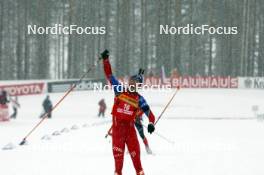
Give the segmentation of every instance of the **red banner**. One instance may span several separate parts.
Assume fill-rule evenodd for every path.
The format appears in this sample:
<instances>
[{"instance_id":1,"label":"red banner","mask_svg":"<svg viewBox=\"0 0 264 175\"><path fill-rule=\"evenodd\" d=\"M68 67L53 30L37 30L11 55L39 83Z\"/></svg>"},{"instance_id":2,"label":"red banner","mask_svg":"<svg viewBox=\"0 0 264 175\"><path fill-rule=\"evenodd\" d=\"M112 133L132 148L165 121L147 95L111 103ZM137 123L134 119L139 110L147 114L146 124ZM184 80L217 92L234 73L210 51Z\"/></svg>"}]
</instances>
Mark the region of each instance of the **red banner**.
<instances>
[{"instance_id":1,"label":"red banner","mask_svg":"<svg viewBox=\"0 0 264 175\"><path fill-rule=\"evenodd\" d=\"M196 77L188 76L184 76L182 77L168 78L152 77L146 77L144 81L144 85L147 86L151 87L152 86L157 87L161 87L163 86L175 88L175 87L188 88L238 88L238 78L236 77L232 77L228 76L226 77L214 76L202 77L198 76ZM124 83L128 82L125 78L120 78L119 80Z\"/></svg>"},{"instance_id":2,"label":"red banner","mask_svg":"<svg viewBox=\"0 0 264 175\"><path fill-rule=\"evenodd\" d=\"M14 96L29 95L40 94L44 92L44 83L32 83L28 84L22 84L12 85L8 85L0 86L0 90L5 90L7 91L9 95Z\"/></svg>"}]
</instances>

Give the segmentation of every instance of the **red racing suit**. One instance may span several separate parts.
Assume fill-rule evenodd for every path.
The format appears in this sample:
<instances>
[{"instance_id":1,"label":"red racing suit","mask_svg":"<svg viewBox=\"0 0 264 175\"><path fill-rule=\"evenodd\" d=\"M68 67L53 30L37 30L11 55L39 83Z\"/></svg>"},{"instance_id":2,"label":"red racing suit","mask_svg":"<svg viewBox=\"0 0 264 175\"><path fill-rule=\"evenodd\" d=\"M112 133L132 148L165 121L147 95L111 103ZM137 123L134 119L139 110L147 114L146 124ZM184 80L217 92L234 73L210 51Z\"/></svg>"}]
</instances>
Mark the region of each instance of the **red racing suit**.
<instances>
[{"instance_id":1,"label":"red racing suit","mask_svg":"<svg viewBox=\"0 0 264 175\"><path fill-rule=\"evenodd\" d=\"M130 155L137 175L144 174L140 158L140 148L139 144L134 125L135 125L135 118L140 109L144 112L149 119L149 122L153 123L155 122L155 118L149 107L147 103L143 97L137 93L125 92L124 88L112 74L111 66L108 58L103 60L104 69L106 77L110 82L113 87L115 94L114 104L112 110L113 123L112 126L112 146L113 154L115 162L115 171L118 175L122 175L122 171L124 158L125 146L126 144Z\"/></svg>"}]
</instances>

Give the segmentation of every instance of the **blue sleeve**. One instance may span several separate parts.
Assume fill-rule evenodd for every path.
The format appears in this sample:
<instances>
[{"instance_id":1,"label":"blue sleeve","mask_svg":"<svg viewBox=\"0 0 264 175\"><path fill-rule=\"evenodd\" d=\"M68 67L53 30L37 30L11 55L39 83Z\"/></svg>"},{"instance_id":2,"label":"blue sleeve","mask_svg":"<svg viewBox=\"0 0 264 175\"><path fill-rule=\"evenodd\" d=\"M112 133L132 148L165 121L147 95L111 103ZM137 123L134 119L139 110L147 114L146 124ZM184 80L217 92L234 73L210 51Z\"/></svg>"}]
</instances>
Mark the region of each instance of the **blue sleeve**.
<instances>
[{"instance_id":1,"label":"blue sleeve","mask_svg":"<svg viewBox=\"0 0 264 175\"><path fill-rule=\"evenodd\" d=\"M140 96L139 99L139 105L140 109L144 112L146 116L149 116L150 110L149 106L144 98L145 97Z\"/></svg>"},{"instance_id":2,"label":"blue sleeve","mask_svg":"<svg viewBox=\"0 0 264 175\"><path fill-rule=\"evenodd\" d=\"M111 74L109 81L110 79L110 82L113 87L115 94L116 95L123 91L123 87L121 83L112 75Z\"/></svg>"}]
</instances>

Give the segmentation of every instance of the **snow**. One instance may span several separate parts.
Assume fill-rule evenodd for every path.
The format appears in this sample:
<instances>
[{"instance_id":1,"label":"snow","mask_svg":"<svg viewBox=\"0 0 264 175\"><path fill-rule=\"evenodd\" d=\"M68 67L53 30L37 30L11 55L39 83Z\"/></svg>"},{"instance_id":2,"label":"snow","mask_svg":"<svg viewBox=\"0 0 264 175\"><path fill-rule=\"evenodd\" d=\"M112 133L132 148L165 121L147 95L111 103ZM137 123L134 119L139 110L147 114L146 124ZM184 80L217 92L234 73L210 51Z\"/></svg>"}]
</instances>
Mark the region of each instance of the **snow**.
<instances>
[{"instance_id":1,"label":"snow","mask_svg":"<svg viewBox=\"0 0 264 175\"><path fill-rule=\"evenodd\" d=\"M264 128L264 123L257 120L252 110L252 106L257 105L259 109L258 113L264 113L264 90L214 89L181 89L156 127L156 133L150 135L145 131L155 155L147 155L140 137L142 164L147 175L170 175L174 174L185 175L263 175L264 169L262 165L264 161L264 142L263 138ZM97 175L108 174L112 175L114 164L111 149L111 138L103 138L111 124L110 109L113 102L113 93L109 91L98 92L86 91L84 92L72 92L53 113L53 118L45 121L28 139L28 143L22 147L17 145L31 128L39 121L39 117L42 111L41 104L46 95L24 96L19 98L22 107L18 112L18 118L9 122L0 123L0 174L7 175L61 175L88 175L92 174ZM140 92L148 101L156 117L160 114L163 108L173 94L173 91L153 91ZM97 118L98 101L104 97L108 107L106 118ZM123 175L135 175L132 163L127 153L125 157ZM62 97L63 93L49 94L54 104ZM8 144L15 148L10 150L1 150ZM145 126L148 120L144 120Z\"/></svg>"}]
</instances>

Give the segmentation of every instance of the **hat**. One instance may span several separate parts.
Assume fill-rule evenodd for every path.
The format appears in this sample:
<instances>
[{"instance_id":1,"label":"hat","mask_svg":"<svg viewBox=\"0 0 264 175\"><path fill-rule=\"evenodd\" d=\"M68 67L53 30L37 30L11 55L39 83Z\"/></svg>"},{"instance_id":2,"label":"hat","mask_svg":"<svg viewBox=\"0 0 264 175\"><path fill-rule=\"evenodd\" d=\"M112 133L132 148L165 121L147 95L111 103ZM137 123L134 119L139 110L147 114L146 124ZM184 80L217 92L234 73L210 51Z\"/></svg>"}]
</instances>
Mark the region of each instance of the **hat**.
<instances>
[{"instance_id":1,"label":"hat","mask_svg":"<svg viewBox=\"0 0 264 175\"><path fill-rule=\"evenodd\" d=\"M143 83L144 79L143 77L144 71L144 70L140 68L138 74L134 75L130 77L130 80L133 80L137 82L138 83Z\"/></svg>"}]
</instances>

